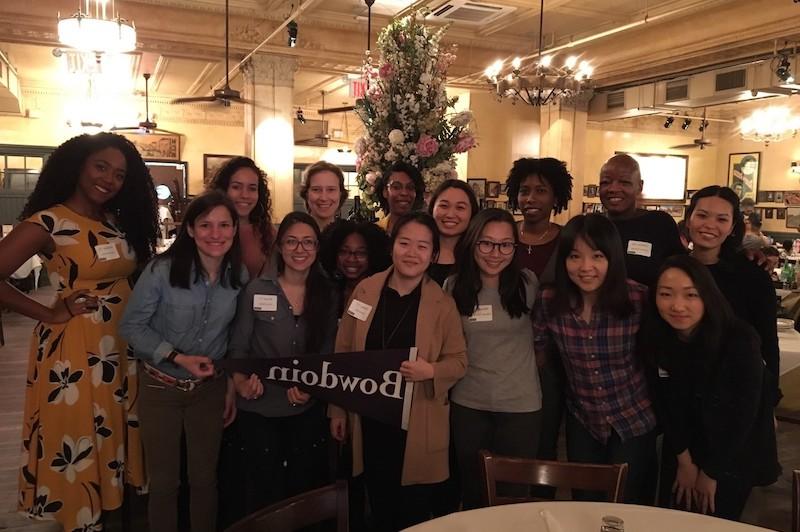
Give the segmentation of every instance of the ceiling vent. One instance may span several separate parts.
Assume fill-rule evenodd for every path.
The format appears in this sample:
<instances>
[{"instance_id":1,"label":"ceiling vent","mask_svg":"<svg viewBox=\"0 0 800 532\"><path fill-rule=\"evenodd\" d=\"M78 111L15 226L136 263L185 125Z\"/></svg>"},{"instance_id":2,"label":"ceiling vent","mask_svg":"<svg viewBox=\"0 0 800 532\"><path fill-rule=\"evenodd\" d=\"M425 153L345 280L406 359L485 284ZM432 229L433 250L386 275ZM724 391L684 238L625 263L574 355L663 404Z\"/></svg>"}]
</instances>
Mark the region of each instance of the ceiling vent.
<instances>
[{"instance_id":1,"label":"ceiling vent","mask_svg":"<svg viewBox=\"0 0 800 532\"><path fill-rule=\"evenodd\" d=\"M611 92L607 94L606 106L607 110L624 108L625 98L624 99L625 93L624 89L619 91Z\"/></svg>"},{"instance_id":2,"label":"ceiling vent","mask_svg":"<svg viewBox=\"0 0 800 532\"><path fill-rule=\"evenodd\" d=\"M670 102L678 100L683 100L688 98L688 79L682 79L678 80L674 80L666 82L666 92L665 101Z\"/></svg>"},{"instance_id":3,"label":"ceiling vent","mask_svg":"<svg viewBox=\"0 0 800 532\"><path fill-rule=\"evenodd\" d=\"M720 92L734 89L741 90L746 88L746 81L747 77L745 68L741 68L739 69L725 72L717 73L715 80L715 92Z\"/></svg>"},{"instance_id":4,"label":"ceiling vent","mask_svg":"<svg viewBox=\"0 0 800 532\"><path fill-rule=\"evenodd\" d=\"M465 0L451 0L441 4L432 10L428 18L451 22L457 22L475 25L482 25L493 21L507 14L512 13L517 9L515 7L496 5L488 3Z\"/></svg>"}]
</instances>

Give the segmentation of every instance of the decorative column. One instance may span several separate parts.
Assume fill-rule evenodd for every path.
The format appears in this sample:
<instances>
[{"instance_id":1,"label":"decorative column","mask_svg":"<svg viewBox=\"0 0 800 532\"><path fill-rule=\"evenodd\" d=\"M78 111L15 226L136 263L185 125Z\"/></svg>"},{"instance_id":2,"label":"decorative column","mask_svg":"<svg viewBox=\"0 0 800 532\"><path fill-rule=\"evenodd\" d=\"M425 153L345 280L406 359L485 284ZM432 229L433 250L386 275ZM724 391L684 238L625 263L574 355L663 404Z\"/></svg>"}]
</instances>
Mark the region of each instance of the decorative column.
<instances>
[{"instance_id":1,"label":"decorative column","mask_svg":"<svg viewBox=\"0 0 800 532\"><path fill-rule=\"evenodd\" d=\"M585 176L586 139L589 96L570 104L564 103L542 107L540 111L540 157L553 157L566 162L567 168L573 178L572 200L569 205L568 209L555 217L554 221L562 225L572 217L582 212L583 184L596 182L597 176Z\"/></svg>"},{"instance_id":2,"label":"decorative column","mask_svg":"<svg viewBox=\"0 0 800 532\"><path fill-rule=\"evenodd\" d=\"M249 156L267 173L273 208L273 222L279 222L292 209L294 192L293 187L294 146L293 125L293 85L294 75L297 70L297 62L294 58L271 55L257 54L251 58L243 68L244 80L244 97L253 101L254 105L245 106L245 153Z\"/></svg>"}]
</instances>

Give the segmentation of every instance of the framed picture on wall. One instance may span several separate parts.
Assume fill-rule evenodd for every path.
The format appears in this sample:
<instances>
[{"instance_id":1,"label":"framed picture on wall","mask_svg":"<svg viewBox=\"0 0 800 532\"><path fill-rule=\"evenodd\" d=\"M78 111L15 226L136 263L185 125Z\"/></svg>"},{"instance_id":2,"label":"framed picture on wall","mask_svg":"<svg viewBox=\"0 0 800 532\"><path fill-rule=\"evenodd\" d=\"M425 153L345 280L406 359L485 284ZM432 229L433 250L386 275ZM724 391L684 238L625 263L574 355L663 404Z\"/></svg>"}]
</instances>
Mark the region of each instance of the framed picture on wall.
<instances>
[{"instance_id":1,"label":"framed picture on wall","mask_svg":"<svg viewBox=\"0 0 800 532\"><path fill-rule=\"evenodd\" d=\"M481 200L486 198L487 180L484 178L468 178L467 181L468 185L472 188L475 194L477 199Z\"/></svg>"},{"instance_id":2,"label":"framed picture on wall","mask_svg":"<svg viewBox=\"0 0 800 532\"><path fill-rule=\"evenodd\" d=\"M774 209L772 208L765 208L764 211L764 218L767 219L773 219L774 217Z\"/></svg>"},{"instance_id":3,"label":"framed picture on wall","mask_svg":"<svg viewBox=\"0 0 800 532\"><path fill-rule=\"evenodd\" d=\"M800 205L800 191L783 191L783 203L790 206Z\"/></svg>"},{"instance_id":4,"label":"framed picture on wall","mask_svg":"<svg viewBox=\"0 0 800 532\"><path fill-rule=\"evenodd\" d=\"M172 134L158 134L122 133L122 135L136 147L143 159L150 159L166 161L180 161L180 135Z\"/></svg>"},{"instance_id":5,"label":"framed picture on wall","mask_svg":"<svg viewBox=\"0 0 800 532\"><path fill-rule=\"evenodd\" d=\"M778 208L777 210L776 208L776 219L785 219L786 217L786 209L782 208Z\"/></svg>"},{"instance_id":6,"label":"framed picture on wall","mask_svg":"<svg viewBox=\"0 0 800 532\"><path fill-rule=\"evenodd\" d=\"M784 201L784 195L783 191L776 191L774 194L774 201L779 203L783 203Z\"/></svg>"},{"instance_id":7,"label":"framed picture on wall","mask_svg":"<svg viewBox=\"0 0 800 532\"><path fill-rule=\"evenodd\" d=\"M760 203L767 202L767 192L765 191L758 191L756 199L756 203Z\"/></svg>"},{"instance_id":8,"label":"framed picture on wall","mask_svg":"<svg viewBox=\"0 0 800 532\"><path fill-rule=\"evenodd\" d=\"M204 154L203 157L203 182L204 186L207 185L222 165L223 165L231 159L235 157L234 155Z\"/></svg>"},{"instance_id":9,"label":"framed picture on wall","mask_svg":"<svg viewBox=\"0 0 800 532\"><path fill-rule=\"evenodd\" d=\"M736 192L740 200L746 198L757 199L758 182L760 167L760 152L750 152L748 153L733 153L729 155L728 186Z\"/></svg>"},{"instance_id":10,"label":"framed picture on wall","mask_svg":"<svg viewBox=\"0 0 800 532\"><path fill-rule=\"evenodd\" d=\"M770 203L775 201L774 191L768 191L764 193L765 195L765 201Z\"/></svg>"},{"instance_id":11,"label":"framed picture on wall","mask_svg":"<svg viewBox=\"0 0 800 532\"><path fill-rule=\"evenodd\" d=\"M498 198L500 194L500 182L494 181L490 181L487 183L486 196L488 198Z\"/></svg>"},{"instance_id":12,"label":"framed picture on wall","mask_svg":"<svg viewBox=\"0 0 800 532\"><path fill-rule=\"evenodd\" d=\"M800 207L788 207L786 210L785 226L788 228L800 228Z\"/></svg>"}]
</instances>

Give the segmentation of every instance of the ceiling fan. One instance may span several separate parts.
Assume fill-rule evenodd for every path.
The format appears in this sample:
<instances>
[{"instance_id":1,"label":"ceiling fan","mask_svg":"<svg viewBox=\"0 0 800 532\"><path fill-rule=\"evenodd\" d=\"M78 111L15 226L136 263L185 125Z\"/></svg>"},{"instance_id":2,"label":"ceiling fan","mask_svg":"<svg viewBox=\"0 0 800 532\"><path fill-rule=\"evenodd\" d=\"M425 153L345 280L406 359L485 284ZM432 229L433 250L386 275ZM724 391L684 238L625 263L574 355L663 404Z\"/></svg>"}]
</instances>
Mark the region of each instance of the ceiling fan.
<instances>
[{"instance_id":1,"label":"ceiling fan","mask_svg":"<svg viewBox=\"0 0 800 532\"><path fill-rule=\"evenodd\" d=\"M344 144L348 144L348 143L340 140L332 139L330 135L327 131L328 121L319 120L321 128L319 133L317 133L312 137L304 139L297 139L295 143L303 145L304 144L316 146L321 144L326 146L328 142ZM334 108L328 109L325 108L325 91L321 91L322 107L316 112L320 115L325 115L330 113L348 111L353 109L353 107Z\"/></svg>"},{"instance_id":2,"label":"ceiling fan","mask_svg":"<svg viewBox=\"0 0 800 532\"><path fill-rule=\"evenodd\" d=\"M239 91L230 88L229 71L229 0L225 0L225 85L220 89L214 90L212 95L206 96L176 98L171 101L172 104L199 103L211 103L218 102L226 107L230 107L231 103L254 104L251 100L243 99Z\"/></svg>"},{"instance_id":3,"label":"ceiling fan","mask_svg":"<svg viewBox=\"0 0 800 532\"><path fill-rule=\"evenodd\" d=\"M694 139L691 144L686 144L671 146L670 149L691 149L698 148L702 150L707 146L711 146L712 145L711 141L705 140L704 135L707 128L706 113L706 108L704 108L700 130L701 133L700 138Z\"/></svg>"},{"instance_id":4,"label":"ceiling fan","mask_svg":"<svg viewBox=\"0 0 800 532\"><path fill-rule=\"evenodd\" d=\"M150 120L149 113L149 80L152 74L148 73L144 73L143 75L145 82L145 103L146 113L145 120L139 123L135 126L126 126L112 127L110 131L128 132L132 132L144 134L161 133L180 135L179 133L159 128L158 127L156 122Z\"/></svg>"}]
</instances>

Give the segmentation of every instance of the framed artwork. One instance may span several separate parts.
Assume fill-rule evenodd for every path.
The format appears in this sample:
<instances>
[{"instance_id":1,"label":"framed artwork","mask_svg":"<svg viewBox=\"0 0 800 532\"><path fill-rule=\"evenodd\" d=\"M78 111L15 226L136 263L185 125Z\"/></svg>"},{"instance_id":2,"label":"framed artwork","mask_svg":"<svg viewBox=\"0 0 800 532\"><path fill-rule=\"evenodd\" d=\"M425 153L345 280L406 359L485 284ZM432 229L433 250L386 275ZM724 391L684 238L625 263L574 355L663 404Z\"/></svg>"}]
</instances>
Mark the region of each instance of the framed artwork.
<instances>
[{"instance_id":1,"label":"framed artwork","mask_svg":"<svg viewBox=\"0 0 800 532\"><path fill-rule=\"evenodd\" d=\"M590 185L587 186L588 190L587 197L591 197L592 198L597 197L598 191L598 186L594 184Z\"/></svg>"},{"instance_id":2,"label":"framed artwork","mask_svg":"<svg viewBox=\"0 0 800 532\"><path fill-rule=\"evenodd\" d=\"M785 226L788 228L800 228L800 207L789 207L786 209Z\"/></svg>"},{"instance_id":3,"label":"framed artwork","mask_svg":"<svg viewBox=\"0 0 800 532\"><path fill-rule=\"evenodd\" d=\"M221 166L236 156L232 155L204 154L203 157L203 182L204 186L208 184Z\"/></svg>"},{"instance_id":4,"label":"framed artwork","mask_svg":"<svg viewBox=\"0 0 800 532\"><path fill-rule=\"evenodd\" d=\"M773 202L775 201L774 192L772 191L769 191L765 192L765 201L768 202Z\"/></svg>"},{"instance_id":5,"label":"framed artwork","mask_svg":"<svg viewBox=\"0 0 800 532\"><path fill-rule=\"evenodd\" d=\"M687 189L686 194L686 198L687 200L691 200L693 196L697 191L698 190L691 190Z\"/></svg>"},{"instance_id":6,"label":"framed artwork","mask_svg":"<svg viewBox=\"0 0 800 532\"><path fill-rule=\"evenodd\" d=\"M728 186L735 191L740 200L746 198L757 199L758 182L760 167L760 152L751 152L749 153L733 153L729 155Z\"/></svg>"},{"instance_id":7,"label":"framed artwork","mask_svg":"<svg viewBox=\"0 0 800 532\"><path fill-rule=\"evenodd\" d=\"M137 148L143 159L152 159L166 161L180 161L180 136L171 134L150 134L122 133L122 135L132 143Z\"/></svg>"},{"instance_id":8,"label":"framed artwork","mask_svg":"<svg viewBox=\"0 0 800 532\"><path fill-rule=\"evenodd\" d=\"M767 202L767 192L765 191L758 191L756 199L756 203L760 203Z\"/></svg>"},{"instance_id":9,"label":"framed artwork","mask_svg":"<svg viewBox=\"0 0 800 532\"><path fill-rule=\"evenodd\" d=\"M490 181L487 183L486 194L486 198L498 198L500 194L500 182L494 181Z\"/></svg>"},{"instance_id":10,"label":"framed artwork","mask_svg":"<svg viewBox=\"0 0 800 532\"><path fill-rule=\"evenodd\" d=\"M785 219L786 217L786 209L782 208L778 208L777 210L776 208L776 219Z\"/></svg>"},{"instance_id":11,"label":"framed artwork","mask_svg":"<svg viewBox=\"0 0 800 532\"><path fill-rule=\"evenodd\" d=\"M765 208L764 211L764 218L767 219L773 219L774 217L774 209L772 208Z\"/></svg>"},{"instance_id":12,"label":"framed artwork","mask_svg":"<svg viewBox=\"0 0 800 532\"><path fill-rule=\"evenodd\" d=\"M684 214L684 205L661 205L658 209L667 213L671 216L677 218L683 218Z\"/></svg>"},{"instance_id":13,"label":"framed artwork","mask_svg":"<svg viewBox=\"0 0 800 532\"><path fill-rule=\"evenodd\" d=\"M782 191L776 191L774 194L774 201L779 203L783 203L784 201L784 192Z\"/></svg>"},{"instance_id":14,"label":"framed artwork","mask_svg":"<svg viewBox=\"0 0 800 532\"><path fill-rule=\"evenodd\" d=\"M791 206L800 205L800 191L783 191L783 199L782 203Z\"/></svg>"},{"instance_id":15,"label":"framed artwork","mask_svg":"<svg viewBox=\"0 0 800 532\"><path fill-rule=\"evenodd\" d=\"M583 206L582 211L584 214L588 214L593 212L593 204L591 203L583 203Z\"/></svg>"},{"instance_id":16,"label":"framed artwork","mask_svg":"<svg viewBox=\"0 0 800 532\"><path fill-rule=\"evenodd\" d=\"M487 199L486 202L486 208L493 208L497 207L497 203L495 200Z\"/></svg>"},{"instance_id":17,"label":"framed artwork","mask_svg":"<svg viewBox=\"0 0 800 532\"><path fill-rule=\"evenodd\" d=\"M467 181L468 184L472 189L475 194L477 199L482 200L486 198L487 180L484 178L468 178Z\"/></svg>"}]
</instances>

